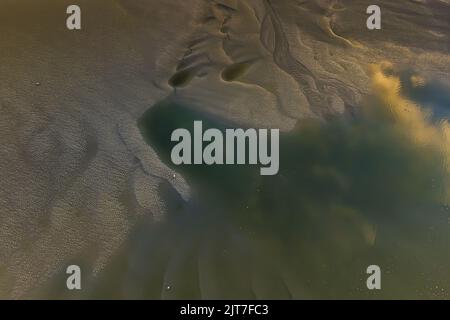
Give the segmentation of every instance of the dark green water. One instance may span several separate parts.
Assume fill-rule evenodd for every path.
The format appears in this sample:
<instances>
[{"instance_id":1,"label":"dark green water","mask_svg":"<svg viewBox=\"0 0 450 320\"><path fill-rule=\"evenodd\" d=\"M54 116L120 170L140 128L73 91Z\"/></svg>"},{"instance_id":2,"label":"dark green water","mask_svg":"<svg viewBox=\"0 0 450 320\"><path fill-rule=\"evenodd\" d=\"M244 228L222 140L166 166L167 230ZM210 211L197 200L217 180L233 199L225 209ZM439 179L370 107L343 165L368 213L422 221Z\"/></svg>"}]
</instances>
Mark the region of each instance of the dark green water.
<instances>
[{"instance_id":1,"label":"dark green water","mask_svg":"<svg viewBox=\"0 0 450 320\"><path fill-rule=\"evenodd\" d=\"M190 203L181 203L167 224L177 225L181 235L177 235L178 241L195 238L192 234L202 235L190 248L191 257L195 262L202 254L205 243L212 246L204 261L213 271L199 276L200 269L185 273L182 282L196 288L182 289L175 285L171 286L167 297L272 298L425 297L444 295L449 288L449 278L446 271L449 266L448 247L448 212L440 201L447 177L442 164L442 155L431 147L414 145L390 120L379 118L361 117L350 122L336 119L326 124L301 122L294 132L282 134L280 138L280 173L275 176L259 176L259 166L207 166L189 165L175 166L170 163L170 152L174 144L170 140L170 135L176 128L185 128L192 132L194 120L203 120L204 129L211 127L222 129L234 127L192 109L166 100L154 106L140 119L139 126L148 143L154 147L162 159L186 178L195 193ZM370 293L365 287L365 268L371 264L379 264L384 272L383 291ZM199 289L198 276L206 277L212 290Z\"/></svg>"},{"instance_id":2,"label":"dark green water","mask_svg":"<svg viewBox=\"0 0 450 320\"><path fill-rule=\"evenodd\" d=\"M175 146L176 142L171 142L171 135L174 130L180 128L186 128L193 134L193 125L195 120L202 120L204 131L210 128L217 128L224 132L226 128L233 127L226 124L207 117L188 108L167 102L162 102L149 110L139 121L139 126L147 142L154 147L158 154L166 164L183 174L190 185L194 186L194 189L201 198L206 192L208 201L226 201L236 209L246 207L249 199L262 182L259 176L259 166L243 165L186 165L176 166L172 164L170 156L172 148Z\"/></svg>"},{"instance_id":3,"label":"dark green water","mask_svg":"<svg viewBox=\"0 0 450 320\"><path fill-rule=\"evenodd\" d=\"M83 290L91 298L204 299L225 299L382 298L448 298L450 287L449 224L450 214L447 204L442 202L443 195L448 189L448 175L442 149L435 146L414 144L406 131L396 126L396 121L382 114L359 115L355 120L331 119L328 123L300 122L295 130L280 135L280 172L274 176L260 176L259 166L236 165L210 166L188 165L176 166L171 163L170 153L174 144L170 140L171 133L178 128L185 128L192 132L194 120L202 120L204 129L211 127L222 129L236 127L167 99L151 107L137 123L148 144L153 147L164 162L185 177L192 189L192 198L186 203L167 182L160 185L159 195L169 205L164 221L155 223L150 216L141 217L121 251L98 277L86 280L90 287ZM372 264L380 265L382 272L382 291L369 291L366 287L366 268ZM52 288L52 292L67 292Z\"/></svg>"}]
</instances>

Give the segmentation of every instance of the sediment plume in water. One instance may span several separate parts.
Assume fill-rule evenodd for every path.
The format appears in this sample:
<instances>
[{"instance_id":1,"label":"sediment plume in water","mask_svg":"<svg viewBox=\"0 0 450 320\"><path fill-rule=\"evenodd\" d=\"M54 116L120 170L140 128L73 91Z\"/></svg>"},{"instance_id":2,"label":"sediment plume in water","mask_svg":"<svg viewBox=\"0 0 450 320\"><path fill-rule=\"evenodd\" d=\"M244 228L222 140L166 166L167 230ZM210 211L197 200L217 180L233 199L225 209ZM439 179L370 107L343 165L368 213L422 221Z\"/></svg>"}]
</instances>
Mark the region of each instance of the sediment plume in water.
<instances>
[{"instance_id":1,"label":"sediment plume in water","mask_svg":"<svg viewBox=\"0 0 450 320\"><path fill-rule=\"evenodd\" d=\"M0 162L0 298L52 297L123 298L324 298L369 297L360 278L368 261L377 260L387 271L381 298L417 298L448 297L448 132L449 42L449 5L447 1L377 1L382 9L383 30L371 32L366 27L368 1L216 0L77 1L83 12L83 30L69 33L64 22L68 0L19 0L0 3L1 54L0 59L0 139L2 147ZM198 169L174 167L166 158L165 130L177 120L187 124L191 112L217 126L278 128L282 130L280 175L262 179L252 168ZM82 266L84 276L82 292L68 292L65 287L65 268L72 263ZM144 126L147 114L152 117L155 128Z\"/></svg>"}]
</instances>

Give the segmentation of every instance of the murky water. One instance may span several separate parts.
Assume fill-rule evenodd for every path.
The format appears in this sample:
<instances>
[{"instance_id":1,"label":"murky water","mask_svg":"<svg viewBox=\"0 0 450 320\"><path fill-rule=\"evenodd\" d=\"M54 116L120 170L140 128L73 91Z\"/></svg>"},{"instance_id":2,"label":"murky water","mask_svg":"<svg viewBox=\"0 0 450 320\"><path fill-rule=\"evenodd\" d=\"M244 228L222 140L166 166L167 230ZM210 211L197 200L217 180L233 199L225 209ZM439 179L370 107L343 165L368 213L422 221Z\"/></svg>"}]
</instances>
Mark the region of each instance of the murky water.
<instances>
[{"instance_id":1,"label":"murky water","mask_svg":"<svg viewBox=\"0 0 450 320\"><path fill-rule=\"evenodd\" d=\"M449 289L448 223L449 213L446 206L440 202L442 190L446 182L439 151L427 146L415 146L388 121L362 116L350 121L335 119L326 124L301 122L294 132L281 134L280 171L277 176L260 176L257 166L173 166L170 161L171 142L170 135L175 128L185 128L192 131L194 120L202 120L205 128L234 128L233 124L221 122L168 99L152 107L139 122L142 133L166 163L185 176L194 191L193 199L187 203L171 194L173 207L167 220L158 227L159 232L146 230L143 243L134 243L132 251L142 268L142 249L147 248L144 259L152 272L144 271L151 297L177 298L297 298L446 297ZM370 293L365 287L366 269L369 264L379 264L384 272L383 291Z\"/></svg>"},{"instance_id":2,"label":"murky water","mask_svg":"<svg viewBox=\"0 0 450 320\"><path fill-rule=\"evenodd\" d=\"M360 113L351 120L337 118L325 123L301 121L295 130L280 135L280 172L274 176L260 176L259 166L243 165L172 165L169 154L175 143L170 142L170 134L177 128L193 129L193 121L202 120L204 128L235 128L234 123L227 123L179 104L169 98L151 107L140 119L138 125L147 142L153 147L164 162L186 178L193 191L192 199L186 202L167 183L161 185L159 192L169 205L165 219L157 224L149 217L142 218L121 251L98 277L86 280L89 286L82 291L87 297L173 299L223 298L227 299L246 298L447 298L450 287L449 225L450 211L445 199L448 188L448 175L445 153L440 145L417 143L411 128L397 125L399 120L378 110ZM366 287L366 268L374 263L382 268L382 291L369 291ZM48 289L58 297L64 296L64 288Z\"/></svg>"}]
</instances>

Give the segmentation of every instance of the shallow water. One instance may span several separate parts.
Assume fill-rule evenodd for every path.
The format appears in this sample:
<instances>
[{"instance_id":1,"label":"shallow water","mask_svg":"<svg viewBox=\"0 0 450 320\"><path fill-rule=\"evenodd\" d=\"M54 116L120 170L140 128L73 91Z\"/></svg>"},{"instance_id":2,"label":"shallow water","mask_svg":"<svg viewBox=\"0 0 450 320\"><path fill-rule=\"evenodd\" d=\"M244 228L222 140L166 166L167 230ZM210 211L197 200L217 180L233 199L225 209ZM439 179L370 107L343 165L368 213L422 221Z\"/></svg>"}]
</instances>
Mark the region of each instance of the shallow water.
<instances>
[{"instance_id":1,"label":"shallow water","mask_svg":"<svg viewBox=\"0 0 450 320\"><path fill-rule=\"evenodd\" d=\"M170 159L171 148L170 135L175 128L193 129L193 120L202 120L204 129L214 127L222 130L237 127L232 123L227 123L168 98L151 107L137 123L145 139L157 152L163 161L185 178L192 189L192 198L185 202L168 183L161 184L158 192L168 206L163 220L157 223L149 216L144 216L137 222L125 244L100 274L84 280L83 298L215 299L392 298L447 298L450 287L449 227L450 211L442 196L448 186L448 178L441 150L433 146L412 143L407 133L387 117L371 113L356 115L352 120L336 118L327 122L301 121L293 132L282 133L280 137L280 172L274 176L260 176L258 166L216 166L190 165L174 166ZM369 291L366 287L366 268L373 264L380 265L382 272L382 291ZM37 293L44 292L50 297L63 298L69 294L62 285L66 275L62 273ZM86 275L90 273L89 257L86 263L76 260Z\"/></svg>"},{"instance_id":2,"label":"shallow water","mask_svg":"<svg viewBox=\"0 0 450 320\"><path fill-rule=\"evenodd\" d=\"M167 220L159 226L143 232L148 251L144 253L138 235L131 249L142 269L142 258L151 270L160 269L148 283L155 299L160 293L165 298L297 298L446 297L449 288L448 225L449 212L439 201L439 188L445 183L438 153L412 146L389 124L362 117L349 122L337 118L327 124L301 123L294 132L282 134L280 144L280 173L275 176L260 176L256 166L181 166L176 168L194 189L194 197L188 202L171 200L173 207ZM154 106L140 119L139 124L144 136L166 163L170 166L170 134L176 128L192 129L194 120L203 120L204 127L229 128L234 127L175 103L169 99ZM371 264L379 264L384 272L384 290L370 293L365 287L365 268ZM142 273L149 278L148 270Z\"/></svg>"}]
</instances>

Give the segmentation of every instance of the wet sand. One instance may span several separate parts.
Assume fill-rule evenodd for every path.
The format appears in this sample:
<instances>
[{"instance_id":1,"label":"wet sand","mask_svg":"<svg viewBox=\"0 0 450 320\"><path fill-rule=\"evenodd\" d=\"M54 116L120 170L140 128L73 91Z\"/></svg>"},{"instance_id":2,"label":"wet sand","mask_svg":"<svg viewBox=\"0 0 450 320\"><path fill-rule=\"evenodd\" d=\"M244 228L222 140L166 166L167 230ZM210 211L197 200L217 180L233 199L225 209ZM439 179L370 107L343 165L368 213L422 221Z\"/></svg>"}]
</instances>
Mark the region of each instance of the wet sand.
<instances>
[{"instance_id":1,"label":"wet sand","mask_svg":"<svg viewBox=\"0 0 450 320\"><path fill-rule=\"evenodd\" d=\"M432 124L413 108L414 119L399 115L400 129L386 124L385 117L373 116L358 121L371 94L375 105L384 97L399 98L382 87L373 87L369 65L390 61L383 73L400 77L407 71L424 78L429 87L448 88L450 75L448 4L442 1L379 1L383 8L383 32L369 32L365 27L365 9L371 1L346 2L322 1L188 1L156 0L78 1L82 9L82 31L72 32L65 28L65 10L71 1L41 0L4 0L0 5L0 108L0 139L2 147L0 167L0 298L54 297L78 297L64 289L65 266L79 263L87 276L81 297L156 298L239 298L372 297L361 289L361 267L374 259L387 267L386 291L380 297L394 298L409 297L419 298L448 297L448 232L446 151L448 147L440 124L447 118L446 95L440 90L403 87L401 94L435 111ZM228 173L190 173L170 165L156 145L145 140L137 124L145 112L168 98L174 105L190 107L203 118L244 127L281 128L289 151L281 157L281 176L265 182L247 170ZM202 188L215 192L215 197L201 195ZM163 128L176 118L161 119ZM422 98L430 93L443 99Z\"/></svg>"}]
</instances>

